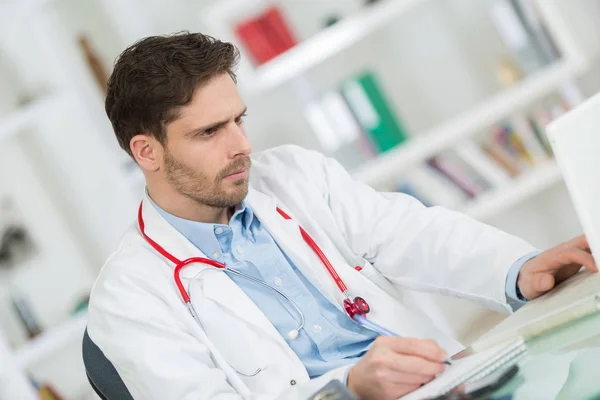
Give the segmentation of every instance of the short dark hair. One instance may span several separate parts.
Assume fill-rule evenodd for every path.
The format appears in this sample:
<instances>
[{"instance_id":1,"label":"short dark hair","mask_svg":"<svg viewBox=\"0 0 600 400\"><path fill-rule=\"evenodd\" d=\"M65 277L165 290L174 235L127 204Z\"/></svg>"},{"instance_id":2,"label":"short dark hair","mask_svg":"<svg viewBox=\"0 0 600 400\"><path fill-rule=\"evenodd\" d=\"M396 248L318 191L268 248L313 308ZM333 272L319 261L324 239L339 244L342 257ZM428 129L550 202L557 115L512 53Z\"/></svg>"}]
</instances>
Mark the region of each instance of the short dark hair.
<instances>
[{"instance_id":1,"label":"short dark hair","mask_svg":"<svg viewBox=\"0 0 600 400\"><path fill-rule=\"evenodd\" d=\"M152 135L162 144L166 143L166 125L177 118L179 108L190 102L195 90L220 74L228 73L235 82L236 78L234 71L239 59L239 51L233 44L220 41L210 36L199 33L182 32L171 35L147 37L137 42L122 52L115 63L113 71L109 79L105 104L105 111L110 120L119 144L127 153L133 157L130 147L130 141L135 135L146 132Z\"/></svg>"}]
</instances>

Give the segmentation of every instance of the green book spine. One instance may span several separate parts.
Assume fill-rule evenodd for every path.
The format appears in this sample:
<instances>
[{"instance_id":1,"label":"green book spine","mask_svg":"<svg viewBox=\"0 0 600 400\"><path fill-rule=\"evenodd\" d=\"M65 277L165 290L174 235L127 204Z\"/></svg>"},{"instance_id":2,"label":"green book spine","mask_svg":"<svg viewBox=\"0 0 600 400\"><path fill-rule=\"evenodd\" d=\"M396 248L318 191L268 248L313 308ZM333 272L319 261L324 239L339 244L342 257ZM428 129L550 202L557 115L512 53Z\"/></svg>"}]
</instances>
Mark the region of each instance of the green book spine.
<instances>
[{"instance_id":1,"label":"green book spine","mask_svg":"<svg viewBox=\"0 0 600 400\"><path fill-rule=\"evenodd\" d=\"M355 78L350 79L343 83L341 91L353 112L363 128L372 138L379 152L384 152L396 146L406 140L407 136L404 129L397 120L382 92L378 83L372 73L366 72Z\"/></svg>"}]
</instances>

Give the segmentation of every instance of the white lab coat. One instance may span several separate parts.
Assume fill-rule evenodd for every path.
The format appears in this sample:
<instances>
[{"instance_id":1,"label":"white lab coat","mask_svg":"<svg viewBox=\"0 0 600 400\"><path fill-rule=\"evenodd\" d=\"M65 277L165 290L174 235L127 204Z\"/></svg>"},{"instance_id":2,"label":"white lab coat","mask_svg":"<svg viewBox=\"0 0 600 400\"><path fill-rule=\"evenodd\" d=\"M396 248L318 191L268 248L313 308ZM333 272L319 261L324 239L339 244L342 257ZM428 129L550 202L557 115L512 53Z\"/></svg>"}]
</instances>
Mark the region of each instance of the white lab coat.
<instances>
[{"instance_id":1,"label":"white lab coat","mask_svg":"<svg viewBox=\"0 0 600 400\"><path fill-rule=\"evenodd\" d=\"M343 298L326 270L300 236L298 223L305 228L326 254L353 295L363 296L371 306L370 319L403 336L433 338L451 354L463 347L422 311L405 305L403 298L413 292L432 292L469 299L492 309L510 312L505 296L505 280L508 269L519 258L535 249L524 241L452 211L437 207L427 208L409 196L397 193L380 193L352 180L340 165L318 153L291 146L282 146L254 156L248 202L254 213L302 273L328 298L341 308ZM110 257L99 276L91 294L88 329L90 337L113 363L135 399L305 399L333 378L342 379L348 367L338 368L317 379L310 380L302 363L262 312L228 276L215 268L193 279L201 270L212 267L195 264L182 269L181 277L190 294L202 324L197 324L182 301L173 279L173 265L149 246L140 234L136 224L126 234L118 250ZM143 215L148 235L179 259L204 255L162 218L145 197L143 201ZM275 210L280 207L293 218L285 221ZM250 377L258 368L263 370Z\"/></svg>"}]
</instances>

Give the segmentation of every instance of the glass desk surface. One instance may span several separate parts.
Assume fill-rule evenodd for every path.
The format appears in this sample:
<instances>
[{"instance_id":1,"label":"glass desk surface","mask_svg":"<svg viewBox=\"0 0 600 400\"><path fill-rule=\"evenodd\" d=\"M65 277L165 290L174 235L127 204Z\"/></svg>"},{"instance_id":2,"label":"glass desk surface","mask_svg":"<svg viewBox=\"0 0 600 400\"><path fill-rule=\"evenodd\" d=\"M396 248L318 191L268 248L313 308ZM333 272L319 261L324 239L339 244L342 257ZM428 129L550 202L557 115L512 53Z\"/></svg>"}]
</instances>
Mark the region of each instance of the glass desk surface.
<instances>
[{"instance_id":1,"label":"glass desk surface","mask_svg":"<svg viewBox=\"0 0 600 400\"><path fill-rule=\"evenodd\" d=\"M565 400L600 400L600 312L586 318L568 325L528 342L528 356L519 363L519 372L501 388L484 398L498 400L544 400L548 399Z\"/></svg>"}]
</instances>

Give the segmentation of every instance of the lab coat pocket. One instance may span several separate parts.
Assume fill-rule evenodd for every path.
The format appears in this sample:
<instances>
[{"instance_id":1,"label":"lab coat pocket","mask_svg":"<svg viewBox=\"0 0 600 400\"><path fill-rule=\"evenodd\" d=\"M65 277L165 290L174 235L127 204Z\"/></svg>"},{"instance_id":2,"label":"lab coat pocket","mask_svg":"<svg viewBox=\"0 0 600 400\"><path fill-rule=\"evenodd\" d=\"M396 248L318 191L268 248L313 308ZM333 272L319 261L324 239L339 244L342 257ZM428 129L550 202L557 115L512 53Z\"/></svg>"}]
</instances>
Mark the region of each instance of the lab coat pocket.
<instances>
[{"instance_id":1,"label":"lab coat pocket","mask_svg":"<svg viewBox=\"0 0 600 400\"><path fill-rule=\"evenodd\" d=\"M248 324L232 315L226 310L208 299L203 299L206 301L197 301L202 304L194 305L199 310L204 310L198 314L203 327L209 339L221 354L229 366L242 377L254 377L258 375L267 368L267 361L264 356L264 352L260 352L261 343L253 329Z\"/></svg>"}]
</instances>

